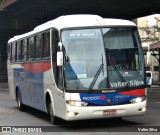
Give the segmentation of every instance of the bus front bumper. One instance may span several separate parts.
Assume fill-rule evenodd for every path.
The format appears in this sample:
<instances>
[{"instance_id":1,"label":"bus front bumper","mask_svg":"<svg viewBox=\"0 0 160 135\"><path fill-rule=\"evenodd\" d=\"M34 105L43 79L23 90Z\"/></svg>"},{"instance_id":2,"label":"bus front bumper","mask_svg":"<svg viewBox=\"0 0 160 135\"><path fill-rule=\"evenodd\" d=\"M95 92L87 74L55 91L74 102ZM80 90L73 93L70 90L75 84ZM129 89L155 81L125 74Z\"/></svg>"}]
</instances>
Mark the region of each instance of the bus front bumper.
<instances>
[{"instance_id":1,"label":"bus front bumper","mask_svg":"<svg viewBox=\"0 0 160 135\"><path fill-rule=\"evenodd\" d=\"M65 120L69 121L76 120L90 119L103 118L113 118L120 117L131 116L140 115L144 115L146 111L146 100L140 103L128 104L124 105L108 106L95 106L97 107L89 106L81 107L71 106L67 105L66 115L65 116Z\"/></svg>"}]
</instances>

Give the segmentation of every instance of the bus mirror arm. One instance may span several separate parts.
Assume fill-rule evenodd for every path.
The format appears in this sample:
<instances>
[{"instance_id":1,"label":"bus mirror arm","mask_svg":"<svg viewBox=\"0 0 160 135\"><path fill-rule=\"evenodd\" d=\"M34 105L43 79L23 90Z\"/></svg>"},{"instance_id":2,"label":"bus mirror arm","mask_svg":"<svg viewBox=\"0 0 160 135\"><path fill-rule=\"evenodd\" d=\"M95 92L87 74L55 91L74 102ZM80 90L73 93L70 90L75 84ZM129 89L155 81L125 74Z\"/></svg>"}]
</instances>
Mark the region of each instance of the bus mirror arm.
<instances>
[{"instance_id":1,"label":"bus mirror arm","mask_svg":"<svg viewBox=\"0 0 160 135\"><path fill-rule=\"evenodd\" d=\"M151 52L147 52L147 66L150 66L151 64Z\"/></svg>"},{"instance_id":2,"label":"bus mirror arm","mask_svg":"<svg viewBox=\"0 0 160 135\"><path fill-rule=\"evenodd\" d=\"M59 47L61 52L62 50L62 43L60 41L58 44L58 49Z\"/></svg>"},{"instance_id":3,"label":"bus mirror arm","mask_svg":"<svg viewBox=\"0 0 160 135\"><path fill-rule=\"evenodd\" d=\"M57 66L62 66L63 64L63 52L57 52Z\"/></svg>"},{"instance_id":4,"label":"bus mirror arm","mask_svg":"<svg viewBox=\"0 0 160 135\"><path fill-rule=\"evenodd\" d=\"M60 42L59 41L58 46L59 51L57 51L57 66L62 66L63 64L63 56L62 47L62 43Z\"/></svg>"}]
</instances>

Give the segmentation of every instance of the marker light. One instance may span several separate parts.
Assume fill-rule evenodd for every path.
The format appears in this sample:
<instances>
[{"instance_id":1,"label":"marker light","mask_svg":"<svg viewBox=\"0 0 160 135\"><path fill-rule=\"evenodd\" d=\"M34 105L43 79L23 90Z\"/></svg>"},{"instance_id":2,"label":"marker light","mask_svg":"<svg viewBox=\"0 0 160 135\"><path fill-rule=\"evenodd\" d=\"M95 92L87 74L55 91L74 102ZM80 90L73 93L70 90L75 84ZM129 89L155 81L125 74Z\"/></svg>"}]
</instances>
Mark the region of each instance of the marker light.
<instances>
[{"instance_id":1,"label":"marker light","mask_svg":"<svg viewBox=\"0 0 160 135\"><path fill-rule=\"evenodd\" d=\"M142 96L144 97L138 97L131 100L129 101L132 103L138 103L142 102L146 100L146 96Z\"/></svg>"},{"instance_id":2,"label":"marker light","mask_svg":"<svg viewBox=\"0 0 160 135\"><path fill-rule=\"evenodd\" d=\"M89 103L79 101L71 100L67 100L66 103L71 106L77 106L78 107L83 106L87 106L88 104Z\"/></svg>"},{"instance_id":3,"label":"marker light","mask_svg":"<svg viewBox=\"0 0 160 135\"><path fill-rule=\"evenodd\" d=\"M138 111L141 112L146 112L146 107L142 107L144 108L139 108Z\"/></svg>"}]
</instances>

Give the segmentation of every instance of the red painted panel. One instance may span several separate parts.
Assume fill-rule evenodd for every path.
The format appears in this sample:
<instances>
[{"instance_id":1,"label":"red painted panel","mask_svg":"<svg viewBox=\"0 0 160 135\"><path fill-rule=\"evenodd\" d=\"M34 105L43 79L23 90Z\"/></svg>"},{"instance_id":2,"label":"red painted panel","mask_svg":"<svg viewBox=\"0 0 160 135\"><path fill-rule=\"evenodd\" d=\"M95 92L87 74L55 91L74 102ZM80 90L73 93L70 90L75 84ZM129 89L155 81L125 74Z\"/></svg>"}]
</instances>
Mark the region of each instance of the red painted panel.
<instances>
[{"instance_id":1,"label":"red painted panel","mask_svg":"<svg viewBox=\"0 0 160 135\"><path fill-rule=\"evenodd\" d=\"M145 89L144 88L142 89L133 90L129 91L121 92L119 93L122 94L133 96L144 96L145 94Z\"/></svg>"},{"instance_id":2,"label":"red painted panel","mask_svg":"<svg viewBox=\"0 0 160 135\"><path fill-rule=\"evenodd\" d=\"M51 63L49 62L39 62L35 63L25 63L21 65L25 68L24 69L29 71L33 73L42 73L50 69L51 67Z\"/></svg>"}]
</instances>

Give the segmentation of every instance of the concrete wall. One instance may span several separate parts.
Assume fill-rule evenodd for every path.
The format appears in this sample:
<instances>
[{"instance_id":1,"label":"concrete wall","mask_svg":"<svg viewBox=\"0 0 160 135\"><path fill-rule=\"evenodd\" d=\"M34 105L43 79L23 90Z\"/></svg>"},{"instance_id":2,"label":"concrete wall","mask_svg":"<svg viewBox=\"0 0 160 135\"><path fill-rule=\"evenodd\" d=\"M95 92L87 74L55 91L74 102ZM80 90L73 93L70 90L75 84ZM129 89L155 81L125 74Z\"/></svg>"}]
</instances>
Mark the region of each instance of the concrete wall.
<instances>
[{"instance_id":1,"label":"concrete wall","mask_svg":"<svg viewBox=\"0 0 160 135\"><path fill-rule=\"evenodd\" d=\"M5 37L0 37L0 83L3 82L8 82L7 75L7 45L8 37L7 36Z\"/></svg>"}]
</instances>

